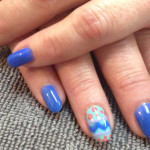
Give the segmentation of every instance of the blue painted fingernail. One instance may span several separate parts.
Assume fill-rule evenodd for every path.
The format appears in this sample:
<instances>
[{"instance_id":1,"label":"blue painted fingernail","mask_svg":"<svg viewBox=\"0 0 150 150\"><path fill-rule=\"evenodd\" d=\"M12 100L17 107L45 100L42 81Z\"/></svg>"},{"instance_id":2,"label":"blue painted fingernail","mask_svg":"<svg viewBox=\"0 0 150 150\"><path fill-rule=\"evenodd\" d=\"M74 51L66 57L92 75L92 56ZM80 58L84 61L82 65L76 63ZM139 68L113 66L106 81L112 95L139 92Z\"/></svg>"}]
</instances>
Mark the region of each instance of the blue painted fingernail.
<instances>
[{"instance_id":1,"label":"blue painted fingernail","mask_svg":"<svg viewBox=\"0 0 150 150\"><path fill-rule=\"evenodd\" d=\"M48 85L44 86L41 90L43 98L46 104L50 111L54 112L55 113L59 112L60 111L62 107L62 103L58 95L56 90L55 89L53 85Z\"/></svg>"},{"instance_id":2,"label":"blue painted fingernail","mask_svg":"<svg viewBox=\"0 0 150 150\"><path fill-rule=\"evenodd\" d=\"M142 131L146 137L150 138L150 103L145 103L141 104L136 110L135 113L136 119Z\"/></svg>"},{"instance_id":3,"label":"blue painted fingernail","mask_svg":"<svg viewBox=\"0 0 150 150\"><path fill-rule=\"evenodd\" d=\"M34 59L32 52L30 48L26 47L27 48L24 48L11 54L8 58L7 61L10 66L16 68L30 62Z\"/></svg>"},{"instance_id":4,"label":"blue painted fingernail","mask_svg":"<svg viewBox=\"0 0 150 150\"><path fill-rule=\"evenodd\" d=\"M95 105L93 106L88 109L87 108L86 115L86 120L90 130L93 136L97 141L102 142L107 142L111 137L111 128L107 118L105 114L103 109L99 106Z\"/></svg>"}]
</instances>

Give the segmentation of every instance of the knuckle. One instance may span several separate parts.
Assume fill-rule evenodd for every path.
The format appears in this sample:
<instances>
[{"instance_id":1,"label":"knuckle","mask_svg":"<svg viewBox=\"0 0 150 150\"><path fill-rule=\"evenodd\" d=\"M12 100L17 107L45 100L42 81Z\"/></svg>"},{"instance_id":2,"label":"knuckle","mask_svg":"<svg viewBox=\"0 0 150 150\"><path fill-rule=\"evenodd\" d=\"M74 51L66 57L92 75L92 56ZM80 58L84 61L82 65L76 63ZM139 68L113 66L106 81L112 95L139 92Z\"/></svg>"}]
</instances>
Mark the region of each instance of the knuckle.
<instances>
[{"instance_id":1,"label":"knuckle","mask_svg":"<svg viewBox=\"0 0 150 150\"><path fill-rule=\"evenodd\" d=\"M118 72L118 75L116 75L119 87L119 89L121 89L127 91L131 90L135 88L140 87L144 85L149 82L149 79L147 75L146 77L146 73L145 71L131 68L125 68L127 69L120 71L122 72ZM120 77L117 77L118 76Z\"/></svg>"},{"instance_id":2,"label":"knuckle","mask_svg":"<svg viewBox=\"0 0 150 150\"><path fill-rule=\"evenodd\" d=\"M86 93L91 89L97 86L95 85L97 84L95 79L94 78L90 73L85 72L81 74L76 77L72 80L70 86L71 84L70 88L70 92L74 95L76 95L82 92L82 93Z\"/></svg>"},{"instance_id":3,"label":"knuckle","mask_svg":"<svg viewBox=\"0 0 150 150\"><path fill-rule=\"evenodd\" d=\"M86 7L81 8L83 9L76 9L78 10L74 12L74 17L72 17L76 19L72 20L72 23L75 30L81 37L86 38L99 38L105 36L109 30L111 24L110 21L110 17L107 12L98 5L94 5L91 7L92 6Z\"/></svg>"}]
</instances>

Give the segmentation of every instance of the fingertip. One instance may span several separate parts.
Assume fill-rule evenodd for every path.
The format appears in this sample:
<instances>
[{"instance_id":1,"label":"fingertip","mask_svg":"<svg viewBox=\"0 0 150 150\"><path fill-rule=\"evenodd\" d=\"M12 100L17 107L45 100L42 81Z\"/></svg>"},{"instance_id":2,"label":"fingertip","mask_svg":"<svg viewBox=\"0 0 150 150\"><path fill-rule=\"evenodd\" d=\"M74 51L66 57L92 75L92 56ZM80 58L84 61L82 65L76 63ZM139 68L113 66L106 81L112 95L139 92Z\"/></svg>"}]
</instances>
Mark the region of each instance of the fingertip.
<instances>
[{"instance_id":1,"label":"fingertip","mask_svg":"<svg viewBox=\"0 0 150 150\"><path fill-rule=\"evenodd\" d=\"M135 112L135 116L138 124L143 133L146 137L150 139L150 103L143 103L139 106L138 107Z\"/></svg>"},{"instance_id":2,"label":"fingertip","mask_svg":"<svg viewBox=\"0 0 150 150\"><path fill-rule=\"evenodd\" d=\"M27 48L24 48L9 55L7 61L8 65L15 68L19 67L28 63L32 61L33 61L34 58L32 52L30 48L26 47Z\"/></svg>"},{"instance_id":3,"label":"fingertip","mask_svg":"<svg viewBox=\"0 0 150 150\"><path fill-rule=\"evenodd\" d=\"M65 99L66 99L64 90L60 81L53 67L49 66L48 67L34 68L21 67L19 68L21 71L30 89L35 97L43 106L47 108L54 113L55 113L59 112L62 108L63 103L64 105Z\"/></svg>"},{"instance_id":4,"label":"fingertip","mask_svg":"<svg viewBox=\"0 0 150 150\"><path fill-rule=\"evenodd\" d=\"M109 123L108 119L103 108L97 105L92 105L94 106L89 107L86 112L86 118L87 124L89 128L90 132L91 130L92 135L96 141L101 142L107 142L111 137L112 132L111 127Z\"/></svg>"}]
</instances>

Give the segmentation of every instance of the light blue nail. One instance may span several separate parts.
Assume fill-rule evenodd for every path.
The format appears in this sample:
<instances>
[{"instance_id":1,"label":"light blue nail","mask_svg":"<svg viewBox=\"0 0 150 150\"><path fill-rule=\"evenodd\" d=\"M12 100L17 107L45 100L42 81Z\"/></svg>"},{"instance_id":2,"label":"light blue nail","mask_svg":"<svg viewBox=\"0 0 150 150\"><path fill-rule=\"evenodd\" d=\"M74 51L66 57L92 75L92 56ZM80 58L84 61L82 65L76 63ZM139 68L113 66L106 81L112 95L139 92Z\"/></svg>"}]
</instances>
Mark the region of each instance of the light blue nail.
<instances>
[{"instance_id":1,"label":"light blue nail","mask_svg":"<svg viewBox=\"0 0 150 150\"><path fill-rule=\"evenodd\" d=\"M86 117L87 123L92 134L95 139L100 142L107 142L111 137L111 128L107 118L105 114L103 109L99 106L95 105L93 106L88 109L87 109L86 113Z\"/></svg>"},{"instance_id":2,"label":"light blue nail","mask_svg":"<svg viewBox=\"0 0 150 150\"><path fill-rule=\"evenodd\" d=\"M46 104L50 111L54 112L55 113L59 112L60 111L62 107L62 103L58 95L58 94L53 85L47 85L45 86L41 89L41 90L43 98Z\"/></svg>"}]
</instances>

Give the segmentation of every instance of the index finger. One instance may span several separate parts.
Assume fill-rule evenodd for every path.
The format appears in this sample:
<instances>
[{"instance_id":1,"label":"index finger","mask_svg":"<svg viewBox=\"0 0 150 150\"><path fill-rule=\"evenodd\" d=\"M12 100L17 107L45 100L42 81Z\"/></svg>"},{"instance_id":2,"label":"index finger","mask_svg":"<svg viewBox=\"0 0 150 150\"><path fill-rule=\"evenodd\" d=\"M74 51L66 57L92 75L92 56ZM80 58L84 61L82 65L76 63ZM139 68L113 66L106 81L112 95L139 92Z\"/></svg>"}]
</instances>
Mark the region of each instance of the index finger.
<instances>
[{"instance_id":1,"label":"index finger","mask_svg":"<svg viewBox=\"0 0 150 150\"><path fill-rule=\"evenodd\" d=\"M53 64L68 60L91 51L91 49L95 49L123 38L138 30L147 26L150 24L150 0L117 0L107 0L109 1L101 0L95 0L89 2L75 10L74 12L63 20L56 24L35 34L26 40L23 41L15 47L14 51L24 48L26 48L13 54L12 57L10 56L8 61L11 66L13 66L12 61L14 64L14 58L17 62L18 59L22 60L22 57L26 57L25 51L30 49L30 50L34 57L34 61L28 61L25 63L32 62L27 65L33 67ZM18 53L22 53L21 59ZM19 65L24 65L24 63L19 63ZM15 67L19 66L15 63Z\"/></svg>"}]
</instances>

